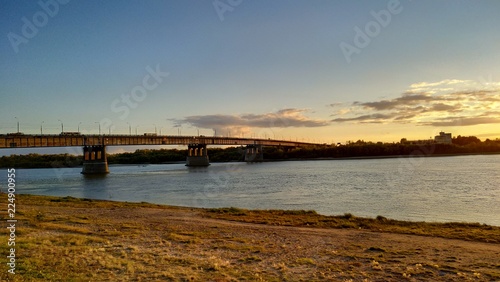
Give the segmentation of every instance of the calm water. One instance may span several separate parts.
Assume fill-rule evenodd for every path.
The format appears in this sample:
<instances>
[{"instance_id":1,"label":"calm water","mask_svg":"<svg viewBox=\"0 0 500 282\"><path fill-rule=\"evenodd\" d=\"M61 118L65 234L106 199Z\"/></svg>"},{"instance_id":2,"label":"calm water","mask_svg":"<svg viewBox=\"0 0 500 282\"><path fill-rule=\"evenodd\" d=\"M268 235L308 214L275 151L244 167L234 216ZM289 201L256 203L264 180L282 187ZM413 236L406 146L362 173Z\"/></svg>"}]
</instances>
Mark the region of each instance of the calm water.
<instances>
[{"instance_id":1,"label":"calm water","mask_svg":"<svg viewBox=\"0 0 500 282\"><path fill-rule=\"evenodd\" d=\"M420 158L278 162L256 164L236 163L215 163L207 168L188 168L181 164L136 166L110 166L111 173L103 178L87 178L80 174L81 168L47 169L17 169L17 193L80 197L121 201L128 201L199 207L233 207L267 209L313 209L325 215L349 213L360 216L374 217L378 215L398 219L420 221L458 221L477 222L500 226L500 155L485 156L471 156ZM2 191L6 190L6 168L0 179Z\"/></svg>"}]
</instances>

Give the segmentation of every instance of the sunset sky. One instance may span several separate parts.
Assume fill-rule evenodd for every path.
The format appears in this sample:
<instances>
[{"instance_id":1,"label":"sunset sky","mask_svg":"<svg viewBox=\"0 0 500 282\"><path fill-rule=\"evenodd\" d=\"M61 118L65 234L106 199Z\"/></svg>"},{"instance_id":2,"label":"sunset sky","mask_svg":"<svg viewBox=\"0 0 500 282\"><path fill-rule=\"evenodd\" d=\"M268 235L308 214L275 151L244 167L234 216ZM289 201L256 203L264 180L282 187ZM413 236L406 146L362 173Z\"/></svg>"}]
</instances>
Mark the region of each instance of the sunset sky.
<instances>
[{"instance_id":1,"label":"sunset sky","mask_svg":"<svg viewBox=\"0 0 500 282\"><path fill-rule=\"evenodd\" d=\"M65 130L96 134L100 123L102 132L119 134L154 132L155 128L163 134L212 135L254 136L328 143L362 139L368 141L398 141L402 138L427 139L443 131L459 135L475 135L482 139L500 137L500 1L350 1L263 1L258 0L172 1L11 1L1 0L0 5L0 98L0 133L15 132L18 120L21 132L38 134L42 125L44 133L61 133L61 121Z\"/></svg>"}]
</instances>

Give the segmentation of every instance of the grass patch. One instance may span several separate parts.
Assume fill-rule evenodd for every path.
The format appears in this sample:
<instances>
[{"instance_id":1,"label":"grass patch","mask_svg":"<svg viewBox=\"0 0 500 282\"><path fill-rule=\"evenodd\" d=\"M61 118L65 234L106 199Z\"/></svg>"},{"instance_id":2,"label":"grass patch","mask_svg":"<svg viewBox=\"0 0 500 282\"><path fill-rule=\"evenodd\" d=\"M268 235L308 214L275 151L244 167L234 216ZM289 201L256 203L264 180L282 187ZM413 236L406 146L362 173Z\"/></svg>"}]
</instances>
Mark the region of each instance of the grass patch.
<instances>
[{"instance_id":1,"label":"grass patch","mask_svg":"<svg viewBox=\"0 0 500 282\"><path fill-rule=\"evenodd\" d=\"M232 207L228 207L230 208L216 208L208 209L207 212L221 214L228 214L236 216L241 216L246 215L246 211L248 210Z\"/></svg>"},{"instance_id":2,"label":"grass patch","mask_svg":"<svg viewBox=\"0 0 500 282\"><path fill-rule=\"evenodd\" d=\"M297 258L295 262L300 265L316 265L316 261L315 263L314 259L310 258Z\"/></svg>"},{"instance_id":3,"label":"grass patch","mask_svg":"<svg viewBox=\"0 0 500 282\"><path fill-rule=\"evenodd\" d=\"M72 197L59 197L28 195L18 195L24 205L37 205L78 208L148 208L191 211L200 214L205 217L251 223L304 227L330 228L362 229L383 232L428 236L494 243L500 243L500 227L492 226L476 223L461 223L457 222L447 223L435 223L402 221L390 219L379 215L375 219L358 217L348 213L337 216L327 216L318 214L313 210L250 210L233 207L225 208L201 209L159 205L146 203L138 203L118 202L99 200L80 199ZM37 218L36 226L41 222L57 221L57 224L48 225L48 228L60 228L69 232L75 232L85 234L91 234L89 230L79 226L79 224L91 224L91 220L82 215L68 219L63 219L62 222L71 223L76 226L58 225L60 219L53 217L49 214L41 214L35 209L29 210L19 209L20 218ZM109 230L102 231L108 235L119 235L120 231ZM135 229L133 225L125 227Z\"/></svg>"},{"instance_id":4,"label":"grass patch","mask_svg":"<svg viewBox=\"0 0 500 282\"><path fill-rule=\"evenodd\" d=\"M304 227L327 228L362 229L384 232L428 236L494 243L500 243L500 227L492 226L476 223L461 223L457 222L445 223L414 222L389 219L382 216L377 216L377 218L368 218L358 217L348 213L337 216L327 216L318 214L314 211L296 210L298 211L274 210L247 210L232 208L222 208L218 209L209 209L201 214L206 217L251 223L289 226Z\"/></svg>"},{"instance_id":5,"label":"grass patch","mask_svg":"<svg viewBox=\"0 0 500 282\"><path fill-rule=\"evenodd\" d=\"M189 236L174 233L170 233L167 237L168 240L185 244L197 244L201 243L201 240L198 238L191 236L187 235Z\"/></svg>"},{"instance_id":6,"label":"grass patch","mask_svg":"<svg viewBox=\"0 0 500 282\"><path fill-rule=\"evenodd\" d=\"M367 249L367 251L374 252L388 252L385 249L377 247L371 247Z\"/></svg>"},{"instance_id":7,"label":"grass patch","mask_svg":"<svg viewBox=\"0 0 500 282\"><path fill-rule=\"evenodd\" d=\"M54 230L71 233L86 234L91 234L93 233L89 230L85 228L81 227L72 226L64 224L48 222L42 222L44 223L39 223L38 226L44 229L50 230Z\"/></svg>"},{"instance_id":8,"label":"grass patch","mask_svg":"<svg viewBox=\"0 0 500 282\"><path fill-rule=\"evenodd\" d=\"M217 246L217 248L219 248L236 251L241 252L261 253L265 251L265 248L259 245L252 245L248 244L231 242L227 242L223 241L221 245Z\"/></svg>"},{"instance_id":9,"label":"grass patch","mask_svg":"<svg viewBox=\"0 0 500 282\"><path fill-rule=\"evenodd\" d=\"M259 262L263 260L259 257L255 256L251 256L247 257L239 259L240 262L248 263Z\"/></svg>"}]
</instances>

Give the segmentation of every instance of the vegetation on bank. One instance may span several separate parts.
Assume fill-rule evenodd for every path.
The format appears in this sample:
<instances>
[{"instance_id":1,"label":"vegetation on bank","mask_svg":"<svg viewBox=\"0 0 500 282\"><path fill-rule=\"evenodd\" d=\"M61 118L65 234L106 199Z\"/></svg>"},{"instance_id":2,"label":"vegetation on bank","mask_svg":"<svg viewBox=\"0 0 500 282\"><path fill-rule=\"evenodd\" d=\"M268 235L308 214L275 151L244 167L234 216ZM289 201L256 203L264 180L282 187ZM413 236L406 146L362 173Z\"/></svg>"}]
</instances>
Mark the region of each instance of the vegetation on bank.
<instances>
[{"instance_id":1,"label":"vegetation on bank","mask_svg":"<svg viewBox=\"0 0 500 282\"><path fill-rule=\"evenodd\" d=\"M77 167L82 165L83 161L82 156L78 156L69 154L37 154L33 153L26 155L18 155L4 156L0 157L0 167L3 168L48 168L71 167Z\"/></svg>"},{"instance_id":2,"label":"vegetation on bank","mask_svg":"<svg viewBox=\"0 0 500 282\"><path fill-rule=\"evenodd\" d=\"M500 243L500 227L491 226L477 223L460 223L456 222L444 223L420 222L404 221L389 219L382 216L378 216L374 219L370 218L357 217L349 213L337 216L327 216L318 214L313 210L250 210L231 207L229 208L218 208L208 209L204 212L204 216L221 219L241 222L283 226L326 228L357 229L370 230L378 232L383 232L438 237L471 241L477 241L491 243Z\"/></svg>"},{"instance_id":3,"label":"vegetation on bank","mask_svg":"<svg viewBox=\"0 0 500 282\"><path fill-rule=\"evenodd\" d=\"M481 142L477 137L463 137L459 136L454 138L452 144L442 144L430 143L424 144L368 142L361 140L354 142L350 142L345 145L305 148L298 148L282 155L288 158L339 158L362 157L407 156L423 156L446 155L474 154L495 153L500 153L500 140L488 140ZM269 158L269 154L266 154L266 158Z\"/></svg>"},{"instance_id":4,"label":"vegetation on bank","mask_svg":"<svg viewBox=\"0 0 500 282\"><path fill-rule=\"evenodd\" d=\"M90 208L108 208L112 209L121 208L153 208L191 211L203 217L241 222L281 226L345 229L360 229L391 233L438 237L500 244L500 227L477 223L455 222L442 223L436 222L421 222L394 220L380 215L375 218L358 217L349 213L341 215L329 216L319 214L313 210L252 210L233 207L221 208L196 208L161 205L144 202L138 203L98 200L83 198L28 195L17 195L18 200L22 200L23 205L38 205L64 207L79 208L85 209ZM39 219L39 214L35 217Z\"/></svg>"},{"instance_id":5,"label":"vegetation on bank","mask_svg":"<svg viewBox=\"0 0 500 282\"><path fill-rule=\"evenodd\" d=\"M441 144L429 143L425 144L397 143L367 142L360 140L342 145L325 145L291 149L272 147L264 147L264 155L266 160L307 159L333 158L372 157L417 156L452 155L471 154L500 153L500 139L483 141L473 136L466 137L458 136L452 139L453 144ZM27 155L18 155L4 156L0 158L0 167L35 168L77 167L82 165L82 156L78 156L67 154L50 155L31 154ZM139 149L134 152L108 155L108 164L159 164L185 161L188 150L168 149L151 150L147 149ZM231 147L227 148L209 148L210 162L217 162L244 161L244 147Z\"/></svg>"},{"instance_id":6,"label":"vegetation on bank","mask_svg":"<svg viewBox=\"0 0 500 282\"><path fill-rule=\"evenodd\" d=\"M143 164L147 163L152 164L156 164L176 162L181 162L186 160L187 150L169 149L150 150L146 149L139 149L132 153L124 153L108 155L108 164ZM209 148L209 157L211 162L243 161L243 149L239 147L231 147L229 148Z\"/></svg>"}]
</instances>

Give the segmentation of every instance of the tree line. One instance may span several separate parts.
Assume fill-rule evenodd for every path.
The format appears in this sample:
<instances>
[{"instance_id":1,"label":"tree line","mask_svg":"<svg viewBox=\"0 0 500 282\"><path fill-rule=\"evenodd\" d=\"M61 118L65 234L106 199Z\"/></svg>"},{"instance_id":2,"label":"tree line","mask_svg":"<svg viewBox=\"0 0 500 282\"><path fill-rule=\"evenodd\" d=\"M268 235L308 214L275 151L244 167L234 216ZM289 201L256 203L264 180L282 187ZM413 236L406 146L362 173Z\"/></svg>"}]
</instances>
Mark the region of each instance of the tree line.
<instances>
[{"instance_id":1,"label":"tree line","mask_svg":"<svg viewBox=\"0 0 500 282\"><path fill-rule=\"evenodd\" d=\"M295 149L287 153L281 154L287 158L338 158L361 157L407 156L416 155L421 156L467 154L500 153L500 140L488 140L482 141L473 136L467 137L458 136L452 139L452 144L439 144L430 142L426 144L417 144L370 142L359 140L355 142L349 142L345 145L304 148ZM268 158L268 154L264 157Z\"/></svg>"}]
</instances>

